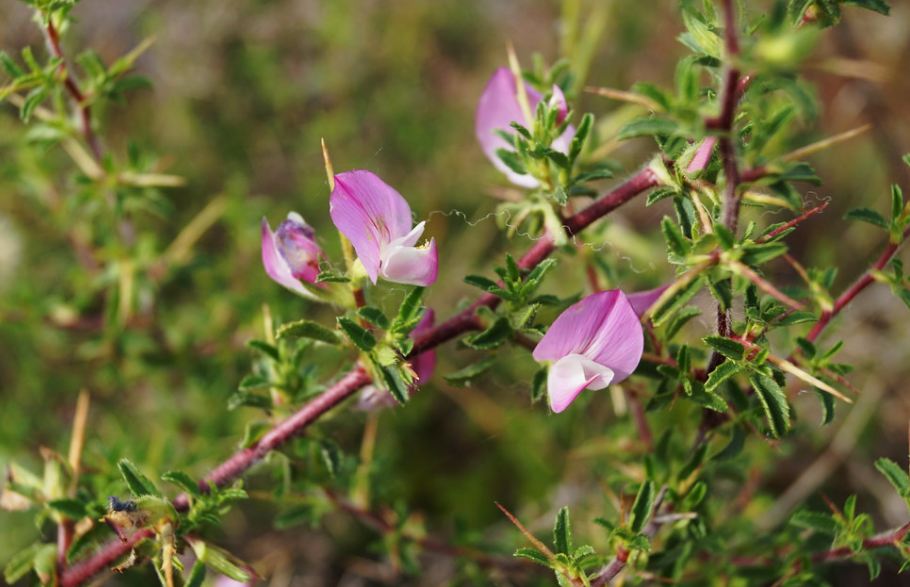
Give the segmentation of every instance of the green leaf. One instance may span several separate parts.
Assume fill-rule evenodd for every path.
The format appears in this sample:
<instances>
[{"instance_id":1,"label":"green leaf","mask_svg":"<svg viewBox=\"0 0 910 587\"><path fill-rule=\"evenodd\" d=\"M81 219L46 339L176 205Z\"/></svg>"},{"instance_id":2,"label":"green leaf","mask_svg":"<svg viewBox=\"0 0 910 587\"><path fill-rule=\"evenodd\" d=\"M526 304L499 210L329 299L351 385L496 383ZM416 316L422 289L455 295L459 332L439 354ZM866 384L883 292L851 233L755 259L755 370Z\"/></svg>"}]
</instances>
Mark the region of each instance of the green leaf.
<instances>
[{"instance_id":1,"label":"green leaf","mask_svg":"<svg viewBox=\"0 0 910 587\"><path fill-rule=\"evenodd\" d=\"M674 121L669 119L656 117L635 119L623 127L618 134L619 140L625 140L636 137L660 135L658 136L675 135L679 129L679 125Z\"/></svg>"},{"instance_id":2,"label":"green leaf","mask_svg":"<svg viewBox=\"0 0 910 587\"><path fill-rule=\"evenodd\" d=\"M496 361L495 357L491 356L469 365L452 373L445 375L443 379L455 385L465 385L490 368Z\"/></svg>"},{"instance_id":3,"label":"green leaf","mask_svg":"<svg viewBox=\"0 0 910 587\"><path fill-rule=\"evenodd\" d=\"M362 319L379 328L384 330L388 328L389 324L389 320L380 309L372 306L365 306L358 309L358 314Z\"/></svg>"},{"instance_id":4,"label":"green leaf","mask_svg":"<svg viewBox=\"0 0 910 587\"><path fill-rule=\"evenodd\" d=\"M199 561L196 561L188 574L183 587L202 587L206 573L206 568L204 564Z\"/></svg>"},{"instance_id":5,"label":"green leaf","mask_svg":"<svg viewBox=\"0 0 910 587\"><path fill-rule=\"evenodd\" d=\"M701 309L694 307L686 307L679 311L667 327L664 334L664 338L668 341L673 339L680 329L691 320L701 314Z\"/></svg>"},{"instance_id":6,"label":"green leaf","mask_svg":"<svg viewBox=\"0 0 910 587\"><path fill-rule=\"evenodd\" d=\"M568 554L572 549L572 536L570 516L568 507L564 506L558 511L553 531L553 540L556 552Z\"/></svg>"},{"instance_id":7,"label":"green leaf","mask_svg":"<svg viewBox=\"0 0 910 587\"><path fill-rule=\"evenodd\" d=\"M415 287L405 296L400 305L396 316L390 326L389 331L400 337L406 336L417 325L424 313L424 309L421 303L422 296L424 291L424 287Z\"/></svg>"},{"instance_id":8,"label":"green leaf","mask_svg":"<svg viewBox=\"0 0 910 587\"><path fill-rule=\"evenodd\" d=\"M576 131L570 146L568 158L573 163L580 154L583 148L594 122L594 116L590 112L583 115L576 129Z\"/></svg>"},{"instance_id":9,"label":"green leaf","mask_svg":"<svg viewBox=\"0 0 910 587\"><path fill-rule=\"evenodd\" d=\"M535 549L527 547L523 547L516 550L513 555L515 557L527 559L544 566L550 567L550 563L546 556Z\"/></svg>"},{"instance_id":10,"label":"green leaf","mask_svg":"<svg viewBox=\"0 0 910 587\"><path fill-rule=\"evenodd\" d=\"M780 437L788 431L790 422L790 409L784 392L773 378L755 372L748 378L763 408L771 433L775 437Z\"/></svg>"},{"instance_id":11,"label":"green leaf","mask_svg":"<svg viewBox=\"0 0 910 587\"><path fill-rule=\"evenodd\" d=\"M384 387L390 392L394 399L402 405L406 403L409 398L409 391L408 386L402 378L397 367L383 366L379 367L384 383Z\"/></svg>"},{"instance_id":12,"label":"green leaf","mask_svg":"<svg viewBox=\"0 0 910 587\"><path fill-rule=\"evenodd\" d=\"M487 329L480 333L472 336L466 337L463 342L472 348L483 350L495 348L511 338L513 334L513 330L507 317L499 316Z\"/></svg>"},{"instance_id":13,"label":"green leaf","mask_svg":"<svg viewBox=\"0 0 910 587\"><path fill-rule=\"evenodd\" d=\"M67 518L79 521L87 515L86 511L85 504L77 500L73 499L62 498L48 501L47 504L50 508L62 514Z\"/></svg>"},{"instance_id":14,"label":"green leaf","mask_svg":"<svg viewBox=\"0 0 910 587\"><path fill-rule=\"evenodd\" d=\"M316 322L309 320L299 320L283 324L279 327L276 333L276 339L281 340L297 337L311 339L331 345L337 345L341 344L341 340L336 332Z\"/></svg>"},{"instance_id":15,"label":"green leaf","mask_svg":"<svg viewBox=\"0 0 910 587\"><path fill-rule=\"evenodd\" d=\"M631 511L629 519L629 526L631 531L637 534L641 532L650 518L656 496L656 491L655 484L650 480L643 483L640 487Z\"/></svg>"},{"instance_id":16,"label":"green leaf","mask_svg":"<svg viewBox=\"0 0 910 587\"><path fill-rule=\"evenodd\" d=\"M834 519L829 515L818 512L802 510L793 515L790 520L790 523L796 526L816 531L823 534L833 536L838 532L838 525Z\"/></svg>"},{"instance_id":17,"label":"green leaf","mask_svg":"<svg viewBox=\"0 0 910 587\"><path fill-rule=\"evenodd\" d=\"M328 472L332 478L336 477L341 467L343 453L337 444L329 440L322 440L320 443L320 454Z\"/></svg>"},{"instance_id":18,"label":"green leaf","mask_svg":"<svg viewBox=\"0 0 910 587\"><path fill-rule=\"evenodd\" d=\"M140 472L136 466L127 459L123 457L118 463L118 468L129 489L134 496L139 497L148 495L160 497L160 494L154 484L144 475Z\"/></svg>"},{"instance_id":19,"label":"green leaf","mask_svg":"<svg viewBox=\"0 0 910 587\"><path fill-rule=\"evenodd\" d=\"M744 357L745 351L745 347L740 343L725 337L716 336L703 337L703 341L710 346L716 351L727 358L735 360L740 360Z\"/></svg>"},{"instance_id":20,"label":"green leaf","mask_svg":"<svg viewBox=\"0 0 910 587\"><path fill-rule=\"evenodd\" d=\"M4 578L6 583L11 585L19 580L31 571L36 554L41 547L41 543L36 543L16 553L7 563L4 569Z\"/></svg>"},{"instance_id":21,"label":"green leaf","mask_svg":"<svg viewBox=\"0 0 910 587\"><path fill-rule=\"evenodd\" d=\"M712 392L718 388L723 382L741 372L741 366L736 362L728 360L721 363L710 373L705 383L705 387L706 391Z\"/></svg>"},{"instance_id":22,"label":"green leaf","mask_svg":"<svg viewBox=\"0 0 910 587\"><path fill-rule=\"evenodd\" d=\"M875 462L875 466L878 471L883 474L902 497L907 498L910 494L910 477L907 472L893 461L887 458L880 458Z\"/></svg>"},{"instance_id":23,"label":"green leaf","mask_svg":"<svg viewBox=\"0 0 910 587\"><path fill-rule=\"evenodd\" d=\"M690 248L689 242L685 238L677 225L669 217L665 216L661 222L661 229L668 248L673 255L679 259L684 259L688 253Z\"/></svg>"},{"instance_id":24,"label":"green leaf","mask_svg":"<svg viewBox=\"0 0 910 587\"><path fill-rule=\"evenodd\" d=\"M280 362L281 360L279 350L274 346L266 342L259 340L251 340L247 342L247 346L262 353L276 362Z\"/></svg>"},{"instance_id":25,"label":"green leaf","mask_svg":"<svg viewBox=\"0 0 910 587\"><path fill-rule=\"evenodd\" d=\"M742 249L743 254L741 259L743 263L755 267L763 264L786 253L789 249L785 243L775 241L767 243L744 245Z\"/></svg>"},{"instance_id":26,"label":"green leaf","mask_svg":"<svg viewBox=\"0 0 910 587\"><path fill-rule=\"evenodd\" d=\"M890 5L884 0L842 0L844 4L850 4L888 16L890 13Z\"/></svg>"},{"instance_id":27,"label":"green leaf","mask_svg":"<svg viewBox=\"0 0 910 587\"><path fill-rule=\"evenodd\" d=\"M886 229L888 228L888 222L883 218L881 214L874 210L867 208L857 208L851 210L845 214L844 219L862 221Z\"/></svg>"},{"instance_id":28,"label":"green leaf","mask_svg":"<svg viewBox=\"0 0 910 587\"><path fill-rule=\"evenodd\" d=\"M713 457L714 460L723 461L731 459L739 455L744 447L745 441L745 435L740 426L734 426L732 429L732 434L730 440L726 446Z\"/></svg>"},{"instance_id":29,"label":"green leaf","mask_svg":"<svg viewBox=\"0 0 910 587\"><path fill-rule=\"evenodd\" d=\"M43 102L47 95L47 89L44 85L34 88L26 95L20 108L20 117L23 122L28 123L34 110Z\"/></svg>"},{"instance_id":30,"label":"green leaf","mask_svg":"<svg viewBox=\"0 0 910 587\"><path fill-rule=\"evenodd\" d=\"M702 280L700 276L696 275L678 289L666 300L658 306L652 307L651 312L651 317L655 326L660 326L674 315L676 311L687 303L702 288Z\"/></svg>"},{"instance_id":31,"label":"green leaf","mask_svg":"<svg viewBox=\"0 0 910 587\"><path fill-rule=\"evenodd\" d=\"M524 175L528 173L518 155L513 151L500 148L496 150L496 154L503 163L511 170L520 175Z\"/></svg>"},{"instance_id":32,"label":"green leaf","mask_svg":"<svg viewBox=\"0 0 910 587\"><path fill-rule=\"evenodd\" d=\"M369 331L362 327L354 321L345 317L338 317L337 322L348 338L356 347L362 351L367 352L371 351L376 345L376 340L373 334Z\"/></svg>"},{"instance_id":33,"label":"green leaf","mask_svg":"<svg viewBox=\"0 0 910 587\"><path fill-rule=\"evenodd\" d=\"M14 80L26 74L5 51L0 51L0 65L10 78Z\"/></svg>"},{"instance_id":34,"label":"green leaf","mask_svg":"<svg viewBox=\"0 0 910 587\"><path fill-rule=\"evenodd\" d=\"M199 561L200 561L214 570L236 581L245 583L250 581L252 577L248 571L241 567L241 563L232 555L224 550L206 543L199 540L194 540L192 546Z\"/></svg>"},{"instance_id":35,"label":"green leaf","mask_svg":"<svg viewBox=\"0 0 910 587\"><path fill-rule=\"evenodd\" d=\"M486 277L478 275L468 275L464 277L464 282L487 292L491 292L495 290L502 290L498 283Z\"/></svg>"},{"instance_id":36,"label":"green leaf","mask_svg":"<svg viewBox=\"0 0 910 587\"><path fill-rule=\"evenodd\" d=\"M178 470L174 470L162 474L161 478L163 481L171 483L179 487L192 496L197 497L202 495L198 483L194 480L186 473Z\"/></svg>"}]
</instances>

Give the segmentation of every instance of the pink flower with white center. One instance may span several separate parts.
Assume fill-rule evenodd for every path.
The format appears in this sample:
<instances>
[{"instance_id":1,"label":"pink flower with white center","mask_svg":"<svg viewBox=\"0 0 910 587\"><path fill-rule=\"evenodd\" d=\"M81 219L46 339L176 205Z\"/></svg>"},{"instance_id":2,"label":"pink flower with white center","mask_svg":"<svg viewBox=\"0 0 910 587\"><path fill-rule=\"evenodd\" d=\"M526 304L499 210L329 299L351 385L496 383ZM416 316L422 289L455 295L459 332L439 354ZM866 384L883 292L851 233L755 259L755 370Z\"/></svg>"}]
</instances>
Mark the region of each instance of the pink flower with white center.
<instances>
[{"instance_id":1,"label":"pink flower with white center","mask_svg":"<svg viewBox=\"0 0 910 587\"><path fill-rule=\"evenodd\" d=\"M539 184L538 180L527 174L519 174L510 169L499 157L496 153L498 149L512 150L511 145L495 131L503 131L510 134L514 134L511 123L516 122L530 129L534 122L527 119L520 106L518 95L518 88L515 77L510 69L503 67L496 70L486 86L478 104L475 120L475 133L484 153L497 169L504 173L513 184L528 188L536 188ZM576 129L570 124L563 133L552 142L552 148L563 153L567 153ZM559 119L561 123L567 113L567 105L564 95L558 86L553 85L551 103L559 108L561 114ZM542 98L540 93L525 85L526 93L532 116Z\"/></svg>"},{"instance_id":2,"label":"pink flower with white center","mask_svg":"<svg viewBox=\"0 0 910 587\"><path fill-rule=\"evenodd\" d=\"M356 407L363 411L371 411L377 409L396 406L398 403L388 390L379 387L375 385L369 385L362 390ZM435 350L428 350L418 355L410 360L410 365L416 375L416 381L412 386L411 392L415 391L418 386L429 381L434 373L437 359ZM433 328L435 320L435 314L432 309L427 308L421 319L410 334L411 339L415 339L422 333Z\"/></svg>"},{"instance_id":3,"label":"pink flower with white center","mask_svg":"<svg viewBox=\"0 0 910 587\"><path fill-rule=\"evenodd\" d=\"M549 371L547 385L550 408L557 413L564 411L584 389L598 390L625 379L636 369L643 352L643 331L638 316L624 293L619 290L611 290L593 294L571 306L558 316L534 350L534 360L552 362Z\"/></svg>"},{"instance_id":4,"label":"pink flower with white center","mask_svg":"<svg viewBox=\"0 0 910 587\"><path fill-rule=\"evenodd\" d=\"M370 171L356 170L335 175L335 186L330 199L330 215L336 227L352 244L360 261L371 281L375 284L379 277L392 282L422 286L428 286L436 281L438 270L438 255L434 239L421 246L416 246L425 229L425 221L413 226L411 210L406 200L395 190Z\"/></svg>"},{"instance_id":5,"label":"pink flower with white center","mask_svg":"<svg viewBox=\"0 0 910 587\"><path fill-rule=\"evenodd\" d=\"M319 273L319 261L323 253L315 239L315 233L299 214L291 212L273 234L267 219L263 218L261 224L262 246L262 261L266 272L273 280L290 290L303 296L313 298L315 297L303 283L314 284Z\"/></svg>"}]
</instances>

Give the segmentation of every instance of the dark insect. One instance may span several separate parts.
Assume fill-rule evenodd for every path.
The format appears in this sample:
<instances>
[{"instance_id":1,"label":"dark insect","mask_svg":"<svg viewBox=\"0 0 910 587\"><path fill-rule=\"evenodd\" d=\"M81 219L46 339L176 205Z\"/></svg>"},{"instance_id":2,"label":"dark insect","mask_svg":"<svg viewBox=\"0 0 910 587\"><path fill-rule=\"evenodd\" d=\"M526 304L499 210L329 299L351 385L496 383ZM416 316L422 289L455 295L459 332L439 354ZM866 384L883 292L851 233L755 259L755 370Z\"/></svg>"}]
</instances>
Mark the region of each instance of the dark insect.
<instances>
[{"instance_id":1,"label":"dark insect","mask_svg":"<svg viewBox=\"0 0 910 587\"><path fill-rule=\"evenodd\" d=\"M137 508L135 501L131 500L126 500L122 501L115 496L109 496L109 507L112 512L135 512Z\"/></svg>"}]
</instances>

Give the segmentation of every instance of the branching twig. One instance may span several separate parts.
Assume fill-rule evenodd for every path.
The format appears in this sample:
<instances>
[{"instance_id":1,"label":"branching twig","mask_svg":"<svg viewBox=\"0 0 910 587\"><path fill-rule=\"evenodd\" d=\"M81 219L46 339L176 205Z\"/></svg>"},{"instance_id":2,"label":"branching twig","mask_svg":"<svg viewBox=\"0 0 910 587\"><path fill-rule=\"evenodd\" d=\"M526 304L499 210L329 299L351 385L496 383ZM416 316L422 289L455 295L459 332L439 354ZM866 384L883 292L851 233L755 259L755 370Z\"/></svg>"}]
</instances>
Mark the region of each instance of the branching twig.
<instances>
[{"instance_id":1,"label":"branching twig","mask_svg":"<svg viewBox=\"0 0 910 587\"><path fill-rule=\"evenodd\" d=\"M213 486L225 486L238 478L269 453L303 432L308 426L370 382L370 377L362 367L357 366L322 394L303 406L298 412L280 423L252 446L240 450L204 477L200 484L203 491ZM572 236L635 197L658 185L660 181L649 168L644 168L588 207L567 219L565 225L567 233ZM496 308L501 299L491 294L484 294L468 308L432 329L416 340L411 356L415 356L469 331L480 328L474 312L481 307ZM109 562L128 552L131 547L119 542L111 542L98 554L63 573L61 583L69 587L79 585L107 567ZM519 265L524 271L535 267L556 249L552 237L544 236L520 259ZM190 507L187 495L180 495L173 502L178 511ZM100 563L96 559L102 555L106 558Z\"/></svg>"}]
</instances>

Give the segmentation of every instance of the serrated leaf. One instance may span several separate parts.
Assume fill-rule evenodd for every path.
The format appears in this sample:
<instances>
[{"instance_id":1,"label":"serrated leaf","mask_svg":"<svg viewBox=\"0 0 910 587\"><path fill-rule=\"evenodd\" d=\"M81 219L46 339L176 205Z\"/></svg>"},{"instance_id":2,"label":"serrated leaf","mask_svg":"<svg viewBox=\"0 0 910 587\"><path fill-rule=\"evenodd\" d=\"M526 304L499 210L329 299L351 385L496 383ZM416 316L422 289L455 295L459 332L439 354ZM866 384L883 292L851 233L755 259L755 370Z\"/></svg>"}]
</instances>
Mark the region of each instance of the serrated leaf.
<instances>
[{"instance_id":1,"label":"serrated leaf","mask_svg":"<svg viewBox=\"0 0 910 587\"><path fill-rule=\"evenodd\" d=\"M793 515L790 520L790 523L796 526L816 531L826 535L832 535L836 534L839 528L837 522L829 515L814 511L802 510Z\"/></svg>"},{"instance_id":2,"label":"serrated leaf","mask_svg":"<svg viewBox=\"0 0 910 587\"><path fill-rule=\"evenodd\" d=\"M380 309L372 306L365 306L358 309L358 315L367 322L379 328L384 330L389 327L389 320Z\"/></svg>"},{"instance_id":3,"label":"serrated leaf","mask_svg":"<svg viewBox=\"0 0 910 587\"><path fill-rule=\"evenodd\" d=\"M550 567L550 563L546 556L535 549L527 547L523 547L516 550L513 555L515 557L527 559L544 566Z\"/></svg>"},{"instance_id":4,"label":"serrated leaf","mask_svg":"<svg viewBox=\"0 0 910 587\"><path fill-rule=\"evenodd\" d=\"M780 437L788 431L790 423L790 410L785 394L775 380L767 376L755 373L750 376L749 380L763 408L771 433L775 437Z\"/></svg>"},{"instance_id":5,"label":"serrated leaf","mask_svg":"<svg viewBox=\"0 0 910 587\"><path fill-rule=\"evenodd\" d=\"M880 213L874 210L867 208L858 208L848 211L843 218L850 220L855 220L865 222L886 229L888 228L888 223Z\"/></svg>"},{"instance_id":6,"label":"serrated leaf","mask_svg":"<svg viewBox=\"0 0 910 587\"><path fill-rule=\"evenodd\" d=\"M162 480L173 484L179 487L191 495L197 497L202 495L197 482L190 477L187 473L177 470L169 471L161 475Z\"/></svg>"},{"instance_id":7,"label":"serrated leaf","mask_svg":"<svg viewBox=\"0 0 910 587\"><path fill-rule=\"evenodd\" d=\"M512 337L513 331L508 318L500 316L487 329L480 333L464 339L465 343L472 348L483 350L495 348L499 346L504 342Z\"/></svg>"},{"instance_id":8,"label":"serrated leaf","mask_svg":"<svg viewBox=\"0 0 910 587\"><path fill-rule=\"evenodd\" d=\"M685 238L677 225L669 217L665 216L661 222L661 229L668 248L672 254L679 259L684 259L688 253L690 248L689 242Z\"/></svg>"},{"instance_id":9,"label":"serrated leaf","mask_svg":"<svg viewBox=\"0 0 910 587\"><path fill-rule=\"evenodd\" d=\"M768 262L784 254L789 250L785 243L775 241L761 244L751 244L742 246L742 255L741 259L744 264L755 267Z\"/></svg>"},{"instance_id":10,"label":"serrated leaf","mask_svg":"<svg viewBox=\"0 0 910 587\"><path fill-rule=\"evenodd\" d=\"M717 336L708 336L703 338L703 341L710 346L717 352L726 357L737 361L743 359L745 352L745 347L740 343L725 337Z\"/></svg>"},{"instance_id":11,"label":"serrated leaf","mask_svg":"<svg viewBox=\"0 0 910 587\"><path fill-rule=\"evenodd\" d=\"M409 391L408 386L403 380L397 367L383 366L379 367L384 382L384 386L398 403L404 405L409 398Z\"/></svg>"},{"instance_id":12,"label":"serrated leaf","mask_svg":"<svg viewBox=\"0 0 910 587\"><path fill-rule=\"evenodd\" d=\"M568 507L564 506L558 512L556 518L553 531L553 541L557 553L569 553L572 549L572 536L570 515Z\"/></svg>"},{"instance_id":13,"label":"serrated leaf","mask_svg":"<svg viewBox=\"0 0 910 587\"><path fill-rule=\"evenodd\" d=\"M650 518L656 496L656 491L655 484L650 480L643 483L639 489L634 503L630 512L629 523L629 527L631 531L637 534L641 532Z\"/></svg>"},{"instance_id":14,"label":"serrated leaf","mask_svg":"<svg viewBox=\"0 0 910 587\"><path fill-rule=\"evenodd\" d=\"M296 321L283 324L278 328L276 335L276 339L281 340L296 337L310 339L332 345L337 345L341 344L341 340L336 332L316 322L309 320L298 320Z\"/></svg>"},{"instance_id":15,"label":"serrated leaf","mask_svg":"<svg viewBox=\"0 0 910 587\"><path fill-rule=\"evenodd\" d=\"M141 497L147 495L160 497L160 494L154 484L144 475L140 472L136 466L127 459L123 458L118 463L118 468L123 478L132 494L137 497Z\"/></svg>"},{"instance_id":16,"label":"serrated leaf","mask_svg":"<svg viewBox=\"0 0 910 587\"><path fill-rule=\"evenodd\" d=\"M421 303L422 296L424 291L424 287L415 287L405 296L400 305L396 316L389 327L389 331L400 337L406 336L416 325L420 320L424 313L424 309Z\"/></svg>"},{"instance_id":17,"label":"serrated leaf","mask_svg":"<svg viewBox=\"0 0 910 587\"><path fill-rule=\"evenodd\" d=\"M907 472L893 461L887 458L881 458L875 461L875 468L886 477L893 487L897 490L898 494L905 498L910 497L910 477Z\"/></svg>"},{"instance_id":18,"label":"serrated leaf","mask_svg":"<svg viewBox=\"0 0 910 587\"><path fill-rule=\"evenodd\" d=\"M339 326L348 338L356 347L362 351L367 352L371 351L376 345L376 340L373 334L369 331L362 327L354 321L345 317L338 317L337 322Z\"/></svg>"},{"instance_id":19,"label":"serrated leaf","mask_svg":"<svg viewBox=\"0 0 910 587\"><path fill-rule=\"evenodd\" d=\"M247 346L258 351L276 362L280 362L280 352L276 347L266 342L259 340L251 340L247 342Z\"/></svg>"},{"instance_id":20,"label":"serrated leaf","mask_svg":"<svg viewBox=\"0 0 910 587\"><path fill-rule=\"evenodd\" d=\"M741 366L737 363L729 360L721 363L710 373L705 383L705 387L706 391L711 392L715 391L723 382L741 372Z\"/></svg>"}]
</instances>

